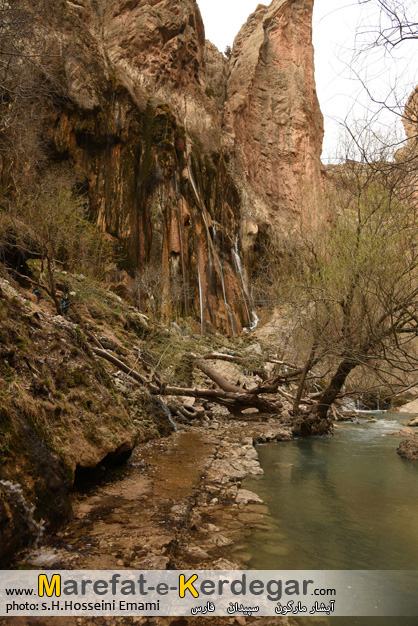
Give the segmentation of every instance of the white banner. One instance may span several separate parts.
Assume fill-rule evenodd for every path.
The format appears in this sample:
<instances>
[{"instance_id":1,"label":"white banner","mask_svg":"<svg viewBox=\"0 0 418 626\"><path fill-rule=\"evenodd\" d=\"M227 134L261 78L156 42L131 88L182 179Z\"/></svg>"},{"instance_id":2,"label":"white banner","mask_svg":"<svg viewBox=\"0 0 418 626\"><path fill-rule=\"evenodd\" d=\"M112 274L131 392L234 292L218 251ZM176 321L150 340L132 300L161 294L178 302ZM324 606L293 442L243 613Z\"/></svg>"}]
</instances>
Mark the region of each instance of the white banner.
<instances>
[{"instance_id":1,"label":"white banner","mask_svg":"<svg viewBox=\"0 0 418 626\"><path fill-rule=\"evenodd\" d=\"M10 571L2 570L0 574L0 616L181 616L202 615L225 616L272 616L277 615L312 616L418 616L417 588L418 572L414 571L172 571L132 571L128 570L114 571Z\"/></svg>"}]
</instances>

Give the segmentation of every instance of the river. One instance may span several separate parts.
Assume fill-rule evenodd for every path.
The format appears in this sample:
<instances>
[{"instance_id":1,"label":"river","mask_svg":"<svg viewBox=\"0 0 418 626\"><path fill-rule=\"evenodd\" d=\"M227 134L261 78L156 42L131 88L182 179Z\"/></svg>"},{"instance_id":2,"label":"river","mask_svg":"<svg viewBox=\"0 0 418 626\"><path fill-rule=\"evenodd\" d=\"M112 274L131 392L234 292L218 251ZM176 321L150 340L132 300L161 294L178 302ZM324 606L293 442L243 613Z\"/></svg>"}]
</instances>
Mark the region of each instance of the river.
<instances>
[{"instance_id":1,"label":"river","mask_svg":"<svg viewBox=\"0 0 418 626\"><path fill-rule=\"evenodd\" d=\"M375 413L372 420L360 418L360 424L344 424L339 426L334 437L295 440L287 443L262 445L257 448L265 476L246 480L243 486L257 493L268 506L271 514L267 528L252 533L247 548L252 555L248 569L308 569L416 570L418 562L418 464L401 459L396 453L399 437L389 435L399 430L402 422L411 416L386 413ZM331 623L336 626L371 625L382 626L417 625L418 618L351 618L332 618Z\"/></svg>"}]
</instances>

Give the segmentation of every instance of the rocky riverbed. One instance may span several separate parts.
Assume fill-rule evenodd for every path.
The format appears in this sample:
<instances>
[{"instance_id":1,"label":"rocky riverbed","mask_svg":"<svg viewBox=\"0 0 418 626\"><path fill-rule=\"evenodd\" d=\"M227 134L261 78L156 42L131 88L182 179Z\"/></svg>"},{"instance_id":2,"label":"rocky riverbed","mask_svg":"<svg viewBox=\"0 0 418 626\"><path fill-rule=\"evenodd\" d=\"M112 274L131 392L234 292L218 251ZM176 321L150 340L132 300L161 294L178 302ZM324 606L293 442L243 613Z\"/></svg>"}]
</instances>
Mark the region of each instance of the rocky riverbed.
<instances>
[{"instance_id":1,"label":"rocky riverbed","mask_svg":"<svg viewBox=\"0 0 418 626\"><path fill-rule=\"evenodd\" d=\"M240 487L245 476L262 474L254 442L285 441L292 439L290 430L276 419L265 421L224 421L220 417L207 427L186 427L169 438L144 444L136 448L128 465L118 477L97 487L90 487L87 492L74 494L74 518L62 531L45 539L41 547L21 555L16 566L49 569L236 569L243 568L250 557L245 551L245 538L256 528L263 528L269 521L269 510L256 494ZM117 618L64 618L62 624L118 624L133 623L143 625L198 624L200 619ZM287 625L293 623L285 618L238 618L237 624L253 623ZM14 626L42 623L47 624L49 620L34 618L13 618ZM235 618L211 618L214 624L233 624Z\"/></svg>"}]
</instances>

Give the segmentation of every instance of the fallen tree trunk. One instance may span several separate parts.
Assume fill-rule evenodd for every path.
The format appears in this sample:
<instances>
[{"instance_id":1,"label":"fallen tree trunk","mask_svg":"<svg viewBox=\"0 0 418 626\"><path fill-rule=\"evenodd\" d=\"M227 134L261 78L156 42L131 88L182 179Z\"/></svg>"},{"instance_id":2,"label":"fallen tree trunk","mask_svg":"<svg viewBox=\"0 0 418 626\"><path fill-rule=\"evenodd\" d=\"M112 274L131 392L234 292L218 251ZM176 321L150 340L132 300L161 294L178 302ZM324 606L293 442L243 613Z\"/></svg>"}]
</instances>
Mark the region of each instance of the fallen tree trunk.
<instances>
[{"instance_id":1,"label":"fallen tree trunk","mask_svg":"<svg viewBox=\"0 0 418 626\"><path fill-rule=\"evenodd\" d=\"M262 412L273 414L278 413L283 407L282 403L276 399L271 399L261 396L262 391L256 395L253 390L246 390L240 387L233 385L199 359L194 360L200 369L206 373L221 389L186 388L166 385L159 381L152 382L125 363L105 350L93 347L92 351L98 356L108 361L145 387L152 395L163 396L181 396L198 398L211 401L227 408L233 413L239 413L246 408L255 408Z\"/></svg>"},{"instance_id":2,"label":"fallen tree trunk","mask_svg":"<svg viewBox=\"0 0 418 626\"><path fill-rule=\"evenodd\" d=\"M130 367L122 361L111 354L102 348L92 347L91 349L93 353L102 358L103 358L114 365L119 369L147 388L153 395L159 395L159 387L148 380L134 369Z\"/></svg>"}]
</instances>

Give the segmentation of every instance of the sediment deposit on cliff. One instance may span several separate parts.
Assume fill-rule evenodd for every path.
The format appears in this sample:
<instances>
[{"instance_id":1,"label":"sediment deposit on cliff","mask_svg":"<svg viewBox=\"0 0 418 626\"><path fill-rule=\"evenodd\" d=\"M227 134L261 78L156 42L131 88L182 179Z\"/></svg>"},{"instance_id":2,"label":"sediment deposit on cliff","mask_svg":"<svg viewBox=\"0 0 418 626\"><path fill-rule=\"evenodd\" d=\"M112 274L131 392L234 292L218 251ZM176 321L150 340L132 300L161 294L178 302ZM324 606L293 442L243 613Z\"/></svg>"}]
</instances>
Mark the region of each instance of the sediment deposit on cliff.
<instances>
[{"instance_id":1,"label":"sediment deposit on cliff","mask_svg":"<svg viewBox=\"0 0 418 626\"><path fill-rule=\"evenodd\" d=\"M147 301L152 271L159 273L164 300L163 313L169 317L173 312L201 319L202 330L218 329L231 335L254 322L251 283L255 246L269 239L314 226L324 217L315 198L321 184L322 119L315 91L313 49L311 40L313 0L274 0L269 7L259 6L238 34L229 60L205 39L204 27L196 0L126 2L122 0L45 1L36 18L52 58L50 87L54 93L47 103L38 139L47 149L43 158L48 164L69 168L79 189L88 194L91 215L112 238L120 257L119 267L108 277L132 303ZM3 183L11 170L6 164L3 168Z\"/></svg>"}]
</instances>

